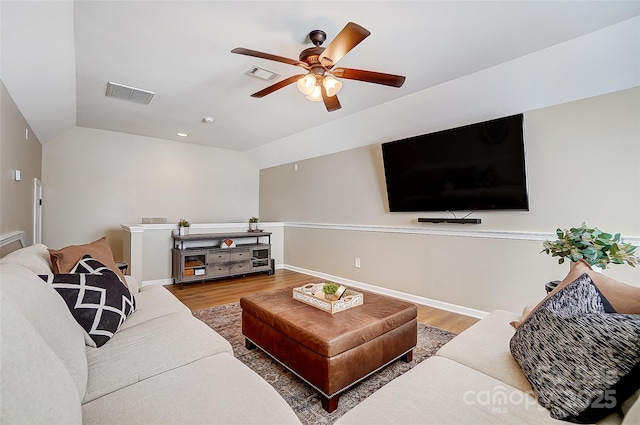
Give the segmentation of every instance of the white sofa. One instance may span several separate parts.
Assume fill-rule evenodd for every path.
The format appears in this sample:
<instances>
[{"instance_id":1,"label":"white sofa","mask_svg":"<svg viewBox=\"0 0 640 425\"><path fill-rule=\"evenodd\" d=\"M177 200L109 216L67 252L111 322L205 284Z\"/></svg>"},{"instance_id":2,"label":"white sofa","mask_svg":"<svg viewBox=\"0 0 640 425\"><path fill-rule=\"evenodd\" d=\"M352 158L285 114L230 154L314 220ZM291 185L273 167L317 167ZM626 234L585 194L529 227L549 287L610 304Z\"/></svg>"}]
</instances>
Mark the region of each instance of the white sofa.
<instances>
[{"instance_id":1,"label":"white sofa","mask_svg":"<svg viewBox=\"0 0 640 425\"><path fill-rule=\"evenodd\" d=\"M562 424L569 423L551 418L549 411L538 404L531 386L510 351L509 342L516 330L509 323L521 320L521 315L505 311L494 311L443 346L437 353L383 387L339 419L335 425L418 424L458 425L471 424ZM640 425L640 403L637 392L622 404L622 415L614 413L599 421L598 424Z\"/></svg>"},{"instance_id":2,"label":"white sofa","mask_svg":"<svg viewBox=\"0 0 640 425\"><path fill-rule=\"evenodd\" d=\"M37 275L52 274L49 253L45 245L34 245L11 253L0 260L0 340L1 358L0 397L0 422L4 424L216 424L273 424L300 423L292 409L269 384L235 358L229 343L205 324L193 317L189 310L162 286L150 286L139 288L136 281L127 276L127 282L136 299L137 309L124 323L112 339L100 348L86 347L83 331L71 315L61 296Z\"/></svg>"}]
</instances>

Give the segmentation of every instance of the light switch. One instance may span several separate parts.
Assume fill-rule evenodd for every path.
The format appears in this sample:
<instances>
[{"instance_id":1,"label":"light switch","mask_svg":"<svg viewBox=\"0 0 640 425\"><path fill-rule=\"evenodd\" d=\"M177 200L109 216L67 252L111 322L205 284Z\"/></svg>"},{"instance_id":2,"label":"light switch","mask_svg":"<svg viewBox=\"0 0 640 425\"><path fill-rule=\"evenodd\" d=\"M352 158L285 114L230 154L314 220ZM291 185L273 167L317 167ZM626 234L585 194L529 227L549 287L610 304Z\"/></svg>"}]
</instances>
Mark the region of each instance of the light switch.
<instances>
[{"instance_id":1,"label":"light switch","mask_svg":"<svg viewBox=\"0 0 640 425\"><path fill-rule=\"evenodd\" d=\"M15 170L14 173L14 180L17 181L21 181L22 177L21 176L21 170Z\"/></svg>"}]
</instances>

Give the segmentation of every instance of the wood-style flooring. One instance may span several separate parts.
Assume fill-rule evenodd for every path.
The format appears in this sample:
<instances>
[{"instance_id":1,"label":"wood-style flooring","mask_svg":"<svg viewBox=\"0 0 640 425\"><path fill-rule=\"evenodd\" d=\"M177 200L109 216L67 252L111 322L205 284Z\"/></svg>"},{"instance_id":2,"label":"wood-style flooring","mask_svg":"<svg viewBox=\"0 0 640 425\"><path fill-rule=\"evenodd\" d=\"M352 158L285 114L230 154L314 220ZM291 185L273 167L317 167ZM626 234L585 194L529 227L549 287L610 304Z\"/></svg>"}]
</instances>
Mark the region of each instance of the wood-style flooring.
<instances>
[{"instance_id":1,"label":"wood-style flooring","mask_svg":"<svg viewBox=\"0 0 640 425\"><path fill-rule=\"evenodd\" d=\"M204 309L214 306L237 302L244 296L253 293L288 287L302 286L308 283L315 283L320 280L316 277L282 269L276 271L273 275L269 276L263 273L250 275L244 277L224 279L200 283L189 283L184 285L184 289L180 290L180 285L176 284L166 286L177 298L193 311ZM478 321L478 319L418 304L418 322L422 323L457 333L461 332Z\"/></svg>"}]
</instances>

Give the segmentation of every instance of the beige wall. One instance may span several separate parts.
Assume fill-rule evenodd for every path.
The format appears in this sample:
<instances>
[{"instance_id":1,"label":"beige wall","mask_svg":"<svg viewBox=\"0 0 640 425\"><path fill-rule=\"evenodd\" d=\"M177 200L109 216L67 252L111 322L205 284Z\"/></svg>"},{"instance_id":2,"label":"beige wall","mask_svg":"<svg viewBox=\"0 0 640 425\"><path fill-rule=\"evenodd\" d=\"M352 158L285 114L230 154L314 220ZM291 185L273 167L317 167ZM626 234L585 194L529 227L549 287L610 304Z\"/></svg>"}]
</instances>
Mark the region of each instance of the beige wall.
<instances>
[{"instance_id":1,"label":"beige wall","mask_svg":"<svg viewBox=\"0 0 640 425\"><path fill-rule=\"evenodd\" d=\"M260 174L260 219L306 224L285 227L285 264L483 311L499 308L519 311L524 303L543 294L544 282L562 278L567 270L545 255L539 255L541 247L540 233L553 233L557 227L571 227L582 222L638 240L640 233L640 119L640 87L615 93L525 113L525 129L530 206L530 212L476 212L471 216L483 219L480 225L441 225L417 224L417 217L448 216L444 213L389 213L379 144L298 162L297 172L293 163L263 170ZM640 285L640 271L627 266L614 266L608 273L616 278ZM354 268L354 257L361 257L361 268ZM321 223L329 226L313 226L308 223Z\"/></svg>"},{"instance_id":2,"label":"beige wall","mask_svg":"<svg viewBox=\"0 0 640 425\"><path fill-rule=\"evenodd\" d=\"M34 179L41 179L42 157L42 146L35 136L4 85L0 81L0 229L1 235L17 231L25 231L25 242L29 244L33 243L33 203ZM22 180L17 183L14 179L14 172L17 168L22 172ZM28 129L29 134L27 140L25 130Z\"/></svg>"},{"instance_id":3,"label":"beige wall","mask_svg":"<svg viewBox=\"0 0 640 425\"><path fill-rule=\"evenodd\" d=\"M43 176L45 207L43 213L43 244L53 247L89 242L106 234L116 259L123 259L123 233L120 224L140 223L143 217L166 217L168 223L177 223L178 219L185 218L194 223L229 222L244 222L251 216L258 214L258 169L244 154L232 151L107 131L83 128L75 128L43 146Z\"/></svg>"},{"instance_id":4,"label":"beige wall","mask_svg":"<svg viewBox=\"0 0 640 425\"><path fill-rule=\"evenodd\" d=\"M41 176L44 186L43 242L52 247L88 242L107 234L116 259L124 258L122 223L140 223L142 217L166 217L170 224L183 217L197 223L244 223L249 216L258 215L262 221L303 223L284 226L283 254L277 262L414 295L484 311L500 308L519 310L523 303L542 295L543 283L563 277L566 268L540 252L541 245L534 232L552 233L556 227L576 226L583 221L609 231L618 231L637 241L640 234L640 120L640 88L633 89L525 113L528 171L531 212L476 212L473 216L484 220L480 226L433 225L417 224L416 217L442 214L388 213L380 149L381 140L373 140L369 146L303 161L272 168L260 171L243 153L93 129L76 128L42 147L33 136L24 141L25 121L2 86L2 135L1 233L31 229L32 178ZM640 285L640 270L615 265L608 273L615 278ZM145 280L166 280L168 263L164 260L160 266L146 271ZM15 167L23 170L23 182L13 182L10 175ZM354 257L361 258L361 268L353 268Z\"/></svg>"}]
</instances>

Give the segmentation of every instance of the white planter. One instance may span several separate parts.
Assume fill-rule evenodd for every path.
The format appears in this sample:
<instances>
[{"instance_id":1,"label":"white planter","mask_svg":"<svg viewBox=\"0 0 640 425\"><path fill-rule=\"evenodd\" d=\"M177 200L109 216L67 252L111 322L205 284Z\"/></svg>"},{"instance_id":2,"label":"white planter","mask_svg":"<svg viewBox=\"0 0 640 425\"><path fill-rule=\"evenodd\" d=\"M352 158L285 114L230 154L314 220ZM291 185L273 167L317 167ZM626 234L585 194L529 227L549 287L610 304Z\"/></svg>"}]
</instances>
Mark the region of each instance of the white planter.
<instances>
[{"instance_id":1,"label":"white planter","mask_svg":"<svg viewBox=\"0 0 640 425\"><path fill-rule=\"evenodd\" d=\"M258 230L257 229L257 224L259 223L249 223L249 230L254 231Z\"/></svg>"},{"instance_id":2,"label":"white planter","mask_svg":"<svg viewBox=\"0 0 640 425\"><path fill-rule=\"evenodd\" d=\"M184 236L189 234L189 227L179 227L179 234L180 236Z\"/></svg>"},{"instance_id":3,"label":"white planter","mask_svg":"<svg viewBox=\"0 0 640 425\"><path fill-rule=\"evenodd\" d=\"M596 265L589 265L592 271L599 273L602 273L603 271L604 270L600 267ZM574 262L570 262L570 270L573 269L573 268L576 263Z\"/></svg>"}]
</instances>

